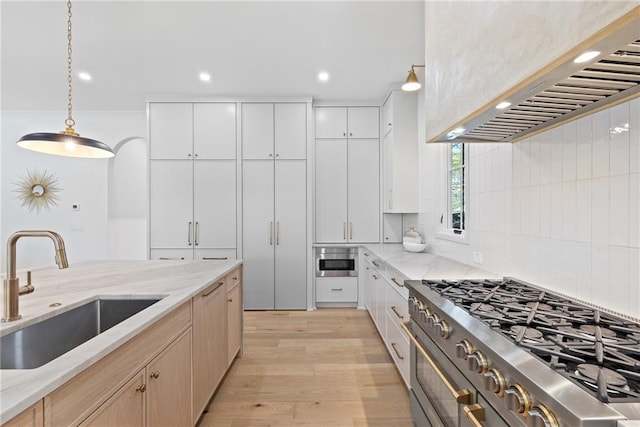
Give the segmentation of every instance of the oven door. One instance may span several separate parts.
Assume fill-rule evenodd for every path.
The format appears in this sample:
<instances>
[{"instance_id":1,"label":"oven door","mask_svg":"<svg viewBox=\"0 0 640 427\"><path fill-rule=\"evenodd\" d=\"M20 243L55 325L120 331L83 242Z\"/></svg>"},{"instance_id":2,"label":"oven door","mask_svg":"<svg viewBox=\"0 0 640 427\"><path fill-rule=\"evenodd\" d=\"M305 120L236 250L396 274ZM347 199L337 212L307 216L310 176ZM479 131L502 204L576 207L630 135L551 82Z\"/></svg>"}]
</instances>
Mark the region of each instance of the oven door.
<instances>
[{"instance_id":1,"label":"oven door","mask_svg":"<svg viewBox=\"0 0 640 427\"><path fill-rule=\"evenodd\" d=\"M483 425L481 411L475 410L476 392L472 385L428 336L413 321L401 325L411 340L411 385L412 391L430 426L445 427L454 427L471 425Z\"/></svg>"}]
</instances>

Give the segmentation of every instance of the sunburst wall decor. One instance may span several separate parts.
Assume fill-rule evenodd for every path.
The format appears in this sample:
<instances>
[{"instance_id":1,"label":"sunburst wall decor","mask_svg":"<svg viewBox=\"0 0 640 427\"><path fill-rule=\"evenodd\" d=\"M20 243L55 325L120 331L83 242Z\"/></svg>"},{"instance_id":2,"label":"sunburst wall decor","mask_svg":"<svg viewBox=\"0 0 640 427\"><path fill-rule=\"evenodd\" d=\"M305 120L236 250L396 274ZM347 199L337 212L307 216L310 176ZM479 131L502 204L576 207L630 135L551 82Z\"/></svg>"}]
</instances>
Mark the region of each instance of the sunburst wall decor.
<instances>
[{"instance_id":1,"label":"sunburst wall decor","mask_svg":"<svg viewBox=\"0 0 640 427\"><path fill-rule=\"evenodd\" d=\"M13 191L19 194L15 197L22 202L21 206L26 207L31 213L34 209L38 215L42 209L50 210L51 207L56 205L60 199L58 193L62 190L58 185L58 181L54 174L50 173L46 170L42 171L35 170L31 171L27 170L26 176L19 177L19 181L14 183L17 188Z\"/></svg>"}]
</instances>

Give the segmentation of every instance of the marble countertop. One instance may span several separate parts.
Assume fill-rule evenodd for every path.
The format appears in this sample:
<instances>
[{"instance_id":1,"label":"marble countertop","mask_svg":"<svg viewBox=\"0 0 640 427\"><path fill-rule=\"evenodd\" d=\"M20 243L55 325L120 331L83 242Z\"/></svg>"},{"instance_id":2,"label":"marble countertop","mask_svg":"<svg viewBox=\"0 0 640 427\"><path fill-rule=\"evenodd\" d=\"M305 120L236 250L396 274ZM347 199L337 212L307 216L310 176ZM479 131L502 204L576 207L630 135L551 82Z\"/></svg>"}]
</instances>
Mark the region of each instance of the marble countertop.
<instances>
[{"instance_id":1,"label":"marble countertop","mask_svg":"<svg viewBox=\"0 0 640 427\"><path fill-rule=\"evenodd\" d=\"M405 250L401 244L369 244L361 246L375 255L409 279L413 280L424 279L467 279L474 278L499 279L503 277L441 256L434 255L428 252L413 253Z\"/></svg>"},{"instance_id":2,"label":"marble countertop","mask_svg":"<svg viewBox=\"0 0 640 427\"><path fill-rule=\"evenodd\" d=\"M80 263L59 271L56 267L32 270L35 292L19 297L21 320L0 324L0 335L4 335L101 297L163 297L157 303L48 363L38 368L25 370L0 370L0 422L6 422L108 354L223 276L242 263L238 260L187 262L181 261L101 261ZM56 308L49 307L53 303L61 303ZM25 283L24 275L20 275L22 284Z\"/></svg>"}]
</instances>

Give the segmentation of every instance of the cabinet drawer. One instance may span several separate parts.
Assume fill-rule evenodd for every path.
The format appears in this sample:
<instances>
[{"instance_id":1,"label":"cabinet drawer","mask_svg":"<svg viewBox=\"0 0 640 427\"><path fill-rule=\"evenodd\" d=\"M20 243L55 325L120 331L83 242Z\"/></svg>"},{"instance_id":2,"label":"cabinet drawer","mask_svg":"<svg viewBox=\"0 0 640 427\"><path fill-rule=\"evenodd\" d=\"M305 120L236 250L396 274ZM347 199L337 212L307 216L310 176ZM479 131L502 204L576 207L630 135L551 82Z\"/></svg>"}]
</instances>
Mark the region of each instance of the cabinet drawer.
<instances>
[{"instance_id":1,"label":"cabinet drawer","mask_svg":"<svg viewBox=\"0 0 640 427\"><path fill-rule=\"evenodd\" d=\"M397 293L402 296L406 300L408 300L409 294L408 289L404 286L404 282L407 278L402 274L393 268L394 267L387 266L386 271L383 273L386 279Z\"/></svg>"},{"instance_id":2,"label":"cabinet drawer","mask_svg":"<svg viewBox=\"0 0 640 427\"><path fill-rule=\"evenodd\" d=\"M357 277L316 277L316 302L357 302L358 298L357 291Z\"/></svg>"},{"instance_id":3,"label":"cabinet drawer","mask_svg":"<svg viewBox=\"0 0 640 427\"><path fill-rule=\"evenodd\" d=\"M408 304L408 300L399 294L396 290L392 288L393 284L387 283L386 290L386 311L392 320L399 326L401 323L409 321Z\"/></svg>"},{"instance_id":4,"label":"cabinet drawer","mask_svg":"<svg viewBox=\"0 0 640 427\"><path fill-rule=\"evenodd\" d=\"M387 313L387 331L386 342L388 350L392 357L407 387L409 388L410 358L410 345L408 340L400 329L392 314Z\"/></svg>"},{"instance_id":5,"label":"cabinet drawer","mask_svg":"<svg viewBox=\"0 0 640 427\"><path fill-rule=\"evenodd\" d=\"M235 288L235 287L239 285L242 279L242 272L240 267L239 267L229 273L225 277L226 288L226 292L228 292Z\"/></svg>"},{"instance_id":6,"label":"cabinet drawer","mask_svg":"<svg viewBox=\"0 0 640 427\"><path fill-rule=\"evenodd\" d=\"M162 260L169 261L173 260L178 261L188 261L192 260L193 256L193 249L150 249L150 260Z\"/></svg>"},{"instance_id":7,"label":"cabinet drawer","mask_svg":"<svg viewBox=\"0 0 640 427\"><path fill-rule=\"evenodd\" d=\"M199 261L212 261L223 260L236 259L236 248L222 249L203 249L195 249L194 254L194 260Z\"/></svg>"},{"instance_id":8,"label":"cabinet drawer","mask_svg":"<svg viewBox=\"0 0 640 427\"><path fill-rule=\"evenodd\" d=\"M386 263L382 261L376 256L372 253L368 251L365 249L363 252L364 259L368 261L374 269L378 271L382 276L384 276L386 272Z\"/></svg>"}]
</instances>

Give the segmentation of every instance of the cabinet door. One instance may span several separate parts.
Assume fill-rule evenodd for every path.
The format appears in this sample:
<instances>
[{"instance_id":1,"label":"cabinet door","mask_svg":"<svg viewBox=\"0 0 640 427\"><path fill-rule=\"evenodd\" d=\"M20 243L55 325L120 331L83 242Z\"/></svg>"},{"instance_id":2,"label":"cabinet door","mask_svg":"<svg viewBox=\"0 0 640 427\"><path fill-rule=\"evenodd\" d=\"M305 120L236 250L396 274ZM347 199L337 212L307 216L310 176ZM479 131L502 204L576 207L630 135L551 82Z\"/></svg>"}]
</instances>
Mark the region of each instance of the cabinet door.
<instances>
[{"instance_id":1,"label":"cabinet door","mask_svg":"<svg viewBox=\"0 0 640 427\"><path fill-rule=\"evenodd\" d=\"M139 426L144 426L145 398L145 387L146 389L144 370L136 375L102 405L84 421L79 425L82 427L99 427L122 426L132 427Z\"/></svg>"},{"instance_id":2,"label":"cabinet door","mask_svg":"<svg viewBox=\"0 0 640 427\"><path fill-rule=\"evenodd\" d=\"M149 103L149 153L150 159L185 159L192 158L193 150L193 124L192 103Z\"/></svg>"},{"instance_id":3,"label":"cabinet door","mask_svg":"<svg viewBox=\"0 0 640 427\"><path fill-rule=\"evenodd\" d=\"M274 103L242 103L242 147L243 159L273 159L274 155Z\"/></svg>"},{"instance_id":4,"label":"cabinet door","mask_svg":"<svg viewBox=\"0 0 640 427\"><path fill-rule=\"evenodd\" d=\"M150 242L151 248L193 248L193 242L193 179L192 166L194 161L184 160L154 160L149 162L149 181L150 193L149 197L150 209Z\"/></svg>"},{"instance_id":5,"label":"cabinet door","mask_svg":"<svg viewBox=\"0 0 640 427\"><path fill-rule=\"evenodd\" d=\"M275 120L274 124L275 138L275 155L277 159L306 159L306 153L307 130L306 125L306 103L276 103L274 108Z\"/></svg>"},{"instance_id":6,"label":"cabinet door","mask_svg":"<svg viewBox=\"0 0 640 427\"><path fill-rule=\"evenodd\" d=\"M348 142L348 206L349 228L348 236L350 242L374 243L379 241L380 212L379 183L379 141L375 139L355 139Z\"/></svg>"},{"instance_id":7,"label":"cabinet door","mask_svg":"<svg viewBox=\"0 0 640 427\"><path fill-rule=\"evenodd\" d=\"M315 134L316 138L347 138L347 109L344 107L316 107L315 112Z\"/></svg>"},{"instance_id":8,"label":"cabinet door","mask_svg":"<svg viewBox=\"0 0 640 427\"><path fill-rule=\"evenodd\" d=\"M43 411L44 413L43 405L43 401L42 399L7 422L3 423L1 427L42 427L44 424Z\"/></svg>"},{"instance_id":9,"label":"cabinet door","mask_svg":"<svg viewBox=\"0 0 640 427\"><path fill-rule=\"evenodd\" d=\"M246 160L243 164L243 250L244 268L243 272L244 284L244 301L246 309L273 309L275 304L274 271L274 247L275 243L274 204L274 161Z\"/></svg>"},{"instance_id":10,"label":"cabinet door","mask_svg":"<svg viewBox=\"0 0 640 427\"><path fill-rule=\"evenodd\" d=\"M231 364L241 348L242 336L242 313L243 309L242 296L242 283L236 285L227 292L227 303L228 339L227 343L228 359L228 365L232 365Z\"/></svg>"},{"instance_id":11,"label":"cabinet door","mask_svg":"<svg viewBox=\"0 0 640 427\"><path fill-rule=\"evenodd\" d=\"M194 210L194 246L198 248L236 248L236 160L199 160L194 162L194 200L193 204Z\"/></svg>"},{"instance_id":12,"label":"cabinet door","mask_svg":"<svg viewBox=\"0 0 640 427\"><path fill-rule=\"evenodd\" d=\"M227 308L226 289L224 280L220 280L193 298L193 321L192 325L193 341L193 423L196 421L205 408L223 376L226 370L228 361L227 346Z\"/></svg>"},{"instance_id":13,"label":"cabinet door","mask_svg":"<svg viewBox=\"0 0 640 427\"><path fill-rule=\"evenodd\" d=\"M236 159L236 103L197 103L193 105L193 143L194 157L201 159Z\"/></svg>"},{"instance_id":14,"label":"cabinet door","mask_svg":"<svg viewBox=\"0 0 640 427\"><path fill-rule=\"evenodd\" d=\"M192 424L192 397L191 370L191 355L192 331L189 329L179 337L149 363L146 370L147 386L147 426L187 426Z\"/></svg>"},{"instance_id":15,"label":"cabinet door","mask_svg":"<svg viewBox=\"0 0 640 427\"><path fill-rule=\"evenodd\" d=\"M275 305L275 309L306 309L307 290L306 281L307 266L306 211L306 160L280 160L275 162Z\"/></svg>"},{"instance_id":16,"label":"cabinet door","mask_svg":"<svg viewBox=\"0 0 640 427\"><path fill-rule=\"evenodd\" d=\"M383 212L393 212L394 204L394 174L393 161L394 157L393 154L393 129L382 138L383 160Z\"/></svg>"},{"instance_id":17,"label":"cabinet door","mask_svg":"<svg viewBox=\"0 0 640 427\"><path fill-rule=\"evenodd\" d=\"M320 139L316 141L315 158L315 217L316 243L345 243L347 239L347 144L345 139Z\"/></svg>"},{"instance_id":18,"label":"cabinet door","mask_svg":"<svg viewBox=\"0 0 640 427\"><path fill-rule=\"evenodd\" d=\"M379 107L348 107L348 138L379 138Z\"/></svg>"}]
</instances>

